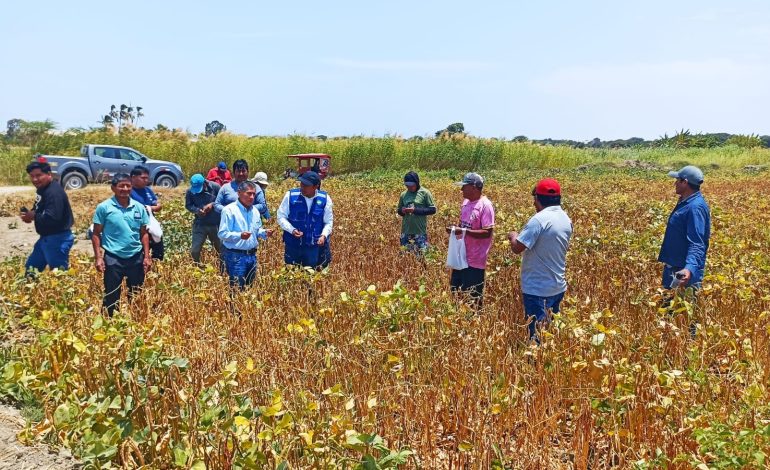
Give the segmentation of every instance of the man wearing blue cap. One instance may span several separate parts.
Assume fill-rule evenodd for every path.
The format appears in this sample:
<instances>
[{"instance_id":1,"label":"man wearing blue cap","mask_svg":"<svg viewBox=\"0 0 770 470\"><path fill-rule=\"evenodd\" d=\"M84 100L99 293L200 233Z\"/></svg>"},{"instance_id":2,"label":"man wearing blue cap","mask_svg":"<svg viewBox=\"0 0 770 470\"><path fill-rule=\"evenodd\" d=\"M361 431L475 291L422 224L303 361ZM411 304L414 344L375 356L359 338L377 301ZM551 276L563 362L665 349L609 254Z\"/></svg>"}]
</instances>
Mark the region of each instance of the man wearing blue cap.
<instances>
[{"instance_id":1,"label":"man wearing blue cap","mask_svg":"<svg viewBox=\"0 0 770 470\"><path fill-rule=\"evenodd\" d=\"M695 166L685 166L681 170L668 172L668 176L675 178L675 190L680 199L669 217L658 260L664 264L662 283L664 288L691 287L699 289L704 275L706 258L710 236L710 208L699 190L704 180L703 172Z\"/></svg>"},{"instance_id":2,"label":"man wearing blue cap","mask_svg":"<svg viewBox=\"0 0 770 470\"><path fill-rule=\"evenodd\" d=\"M230 172L227 168L227 164L223 161L220 161L217 166L209 170L206 179L217 184L221 186L232 181L232 176Z\"/></svg>"},{"instance_id":3,"label":"man wearing blue cap","mask_svg":"<svg viewBox=\"0 0 770 470\"><path fill-rule=\"evenodd\" d=\"M283 238L285 245L285 263L321 269L327 267L331 260L331 254L329 240L333 227L332 201L325 191L320 190L321 181L319 175L312 171L307 171L299 177L300 188L291 189L285 195L277 211L277 221L283 232Z\"/></svg>"},{"instance_id":4,"label":"man wearing blue cap","mask_svg":"<svg viewBox=\"0 0 770 470\"><path fill-rule=\"evenodd\" d=\"M221 187L212 181L206 181L202 174L196 174L191 177L190 186L185 195L185 206L187 210L195 215L192 230L191 256L196 263L200 263L201 248L208 238L218 255L221 250L221 243L217 234L220 221L221 213L214 211L214 203Z\"/></svg>"}]
</instances>

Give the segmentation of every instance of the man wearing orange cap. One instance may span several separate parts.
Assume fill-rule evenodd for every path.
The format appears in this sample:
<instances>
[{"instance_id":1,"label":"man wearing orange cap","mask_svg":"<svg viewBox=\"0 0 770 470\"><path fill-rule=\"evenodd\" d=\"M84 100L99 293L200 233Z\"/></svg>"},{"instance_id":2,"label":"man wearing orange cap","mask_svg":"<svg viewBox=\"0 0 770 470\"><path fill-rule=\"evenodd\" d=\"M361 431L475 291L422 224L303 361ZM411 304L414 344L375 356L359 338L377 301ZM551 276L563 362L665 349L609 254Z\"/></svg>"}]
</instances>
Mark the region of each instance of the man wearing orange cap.
<instances>
[{"instance_id":1,"label":"man wearing orange cap","mask_svg":"<svg viewBox=\"0 0 770 470\"><path fill-rule=\"evenodd\" d=\"M566 256L572 231L572 222L561 207L561 191L559 183L553 179L543 179L537 183L532 193L537 213L531 218L521 232L510 232L508 236L513 252L517 254L522 253L521 272L521 280L522 296L525 314L529 321L529 339L539 342L537 327L549 323L549 312L558 313L561 301L567 288L565 276L566 268Z\"/></svg>"}]
</instances>

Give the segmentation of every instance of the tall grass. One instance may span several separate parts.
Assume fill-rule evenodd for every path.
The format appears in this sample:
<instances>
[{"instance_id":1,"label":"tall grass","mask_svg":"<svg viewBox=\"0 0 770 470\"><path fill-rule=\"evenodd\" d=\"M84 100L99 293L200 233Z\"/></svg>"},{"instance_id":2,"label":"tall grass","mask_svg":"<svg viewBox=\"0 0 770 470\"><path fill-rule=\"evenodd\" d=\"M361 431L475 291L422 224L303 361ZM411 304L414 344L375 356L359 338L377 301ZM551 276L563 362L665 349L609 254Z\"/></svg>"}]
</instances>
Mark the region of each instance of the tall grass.
<instances>
[{"instance_id":1,"label":"tall grass","mask_svg":"<svg viewBox=\"0 0 770 470\"><path fill-rule=\"evenodd\" d=\"M253 171L264 171L273 176L296 164L286 159L286 154L318 152L332 154L332 170L335 174L370 171L378 169L416 169L503 170L560 168L568 169L586 165L618 166L629 160L665 167L690 163L706 166L739 169L747 165L762 165L770 163L770 149L747 149L733 146L705 149L637 148L633 149L581 149L469 137L464 135L433 139L404 139L397 137L365 137L337 138L325 140L299 135L280 137L250 137L225 133L217 136L193 138L183 131L150 131L128 129L118 135L101 131L46 137L31 148L12 148L0 151L3 164L0 173L0 183L13 184L24 180L24 167L34 153L76 155L84 143L116 144L132 147L153 158L178 162L187 175L205 172L221 160L231 163L238 158L247 159Z\"/></svg>"}]
</instances>

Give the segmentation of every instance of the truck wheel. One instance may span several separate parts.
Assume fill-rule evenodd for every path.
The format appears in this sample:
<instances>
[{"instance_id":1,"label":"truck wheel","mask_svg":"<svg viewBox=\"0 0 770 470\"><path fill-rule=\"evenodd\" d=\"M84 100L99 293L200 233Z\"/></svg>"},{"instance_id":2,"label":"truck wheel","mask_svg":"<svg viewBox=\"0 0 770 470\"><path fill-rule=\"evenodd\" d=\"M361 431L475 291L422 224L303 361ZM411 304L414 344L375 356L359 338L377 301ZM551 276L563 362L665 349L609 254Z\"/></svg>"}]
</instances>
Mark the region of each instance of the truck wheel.
<instances>
[{"instance_id":1,"label":"truck wheel","mask_svg":"<svg viewBox=\"0 0 770 470\"><path fill-rule=\"evenodd\" d=\"M157 177L155 181L155 185L162 188L167 189L173 188L177 186L176 180L172 175L164 174Z\"/></svg>"},{"instance_id":2,"label":"truck wheel","mask_svg":"<svg viewBox=\"0 0 770 470\"><path fill-rule=\"evenodd\" d=\"M65 189L75 190L80 189L86 186L87 182L86 177L80 173L76 171L71 171L64 176L62 180L62 184Z\"/></svg>"}]
</instances>

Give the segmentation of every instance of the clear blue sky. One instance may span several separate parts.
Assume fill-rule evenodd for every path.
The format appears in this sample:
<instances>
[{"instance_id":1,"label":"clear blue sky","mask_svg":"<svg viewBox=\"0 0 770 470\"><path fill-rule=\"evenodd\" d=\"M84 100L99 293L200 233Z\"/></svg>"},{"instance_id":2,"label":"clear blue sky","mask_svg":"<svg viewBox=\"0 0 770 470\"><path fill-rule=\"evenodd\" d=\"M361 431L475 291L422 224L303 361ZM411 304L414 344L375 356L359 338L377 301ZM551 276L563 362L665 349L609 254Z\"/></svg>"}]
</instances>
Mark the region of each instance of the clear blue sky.
<instances>
[{"instance_id":1,"label":"clear blue sky","mask_svg":"<svg viewBox=\"0 0 770 470\"><path fill-rule=\"evenodd\" d=\"M684 128L697 131L770 134L770 0L621 2L617 1L470 2L440 1L282 1L61 1L5 1L0 8L0 126L12 118L56 121L60 128L94 126L111 104L131 103L145 107L143 126L165 125L200 132L209 120L221 120L233 133L283 135L295 132L312 135L426 135L459 120L474 135L493 137L570 138L578 140L657 136Z\"/></svg>"}]
</instances>

